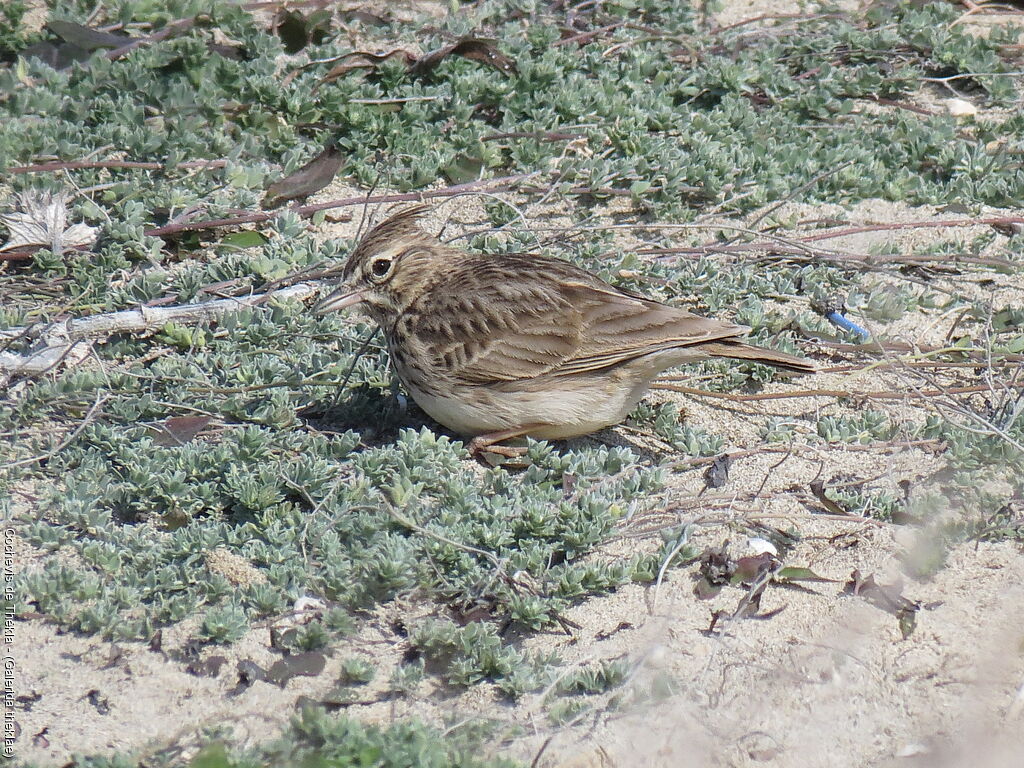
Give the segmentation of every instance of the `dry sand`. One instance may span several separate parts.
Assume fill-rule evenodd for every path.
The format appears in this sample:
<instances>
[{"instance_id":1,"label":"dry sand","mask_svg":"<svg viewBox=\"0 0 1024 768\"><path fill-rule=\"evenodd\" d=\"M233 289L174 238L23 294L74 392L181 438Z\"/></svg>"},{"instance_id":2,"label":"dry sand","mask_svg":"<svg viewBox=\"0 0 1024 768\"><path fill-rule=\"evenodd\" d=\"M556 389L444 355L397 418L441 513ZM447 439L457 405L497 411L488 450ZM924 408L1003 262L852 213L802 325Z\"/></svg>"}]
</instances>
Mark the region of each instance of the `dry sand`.
<instances>
[{"instance_id":1,"label":"dry sand","mask_svg":"<svg viewBox=\"0 0 1024 768\"><path fill-rule=\"evenodd\" d=\"M227 649L203 649L203 656L223 655L227 660L216 677L197 677L170 656L184 647L196 627L190 622L163 631L163 650L67 635L41 620L18 623L15 648L21 693L34 700L19 714L24 758L61 766L71 754L121 750L153 743L185 742L203 725L231 724L236 738L254 744L284 726L298 696L321 697L331 688L342 659L355 655L371 659L380 669L363 702L347 709L353 716L380 722L414 713L436 721L443 715L488 716L528 725L537 735L511 742L507 752L530 762L547 741L537 766L726 765L818 766L959 765L966 754L979 765L1008 766L1014 749L1024 756L1019 692L1024 680L1024 561L1018 544L962 544L930 581L914 581L903 573L903 559L928 532L856 519L838 520L811 513L815 501L806 490L812 481L867 480L867 488L895 490L905 480L919 494L934 487L945 461L928 446L886 450L809 444L791 453L754 454L735 461L726 487L705 493L702 468L675 473L655 508L680 510L658 515L642 511L622 525L622 536L591 556L608 559L660 545L656 535L635 536L646 528L680 521L697 523L693 544L715 546L730 537L735 551L743 550L751 521L801 534L802 541L785 559L835 581L811 585L812 592L769 589L762 610L784 609L769 619L731 621L707 635L713 611L734 609L744 592L732 587L707 603L693 597L693 568L670 570L661 586L632 586L576 606L567 616L583 627L574 637L546 633L524 641L528 650L555 650L570 663L625 657L638 664L621 709L587 717L571 727L554 730L537 696L510 707L485 685L459 696L436 696L425 686L411 700L374 700L406 646L390 627L395 616L408 622L432 609L414 599L386 607L314 678L294 678L284 689L260 681L234 697L235 661L249 658L265 666L275 661L265 626ZM762 448L762 429L771 418L787 418L805 433L820 415L856 413L859 406L821 397L735 403L656 391L653 400L676 399L688 423L703 425L724 438L730 452ZM854 569L889 585L903 579L902 594L929 607L919 612L917 630L905 640L894 615L841 592ZM903 374L826 373L796 382L772 383L764 392L784 392L796 386L857 391L900 389ZM949 217L932 211L873 201L840 212L851 224ZM894 338L942 339L955 316L919 312L879 331ZM625 444L653 457L666 457L667 448L651 436L621 427L588 440ZM871 405L901 419L922 415L915 398ZM208 562L239 579L252 573L223 552L212 552ZM859 252L893 237L881 232L833 247ZM469 203L453 218L472 228L481 218ZM923 229L899 235L922 243L937 233ZM29 547L18 557L24 567L34 567Z\"/></svg>"},{"instance_id":2,"label":"dry sand","mask_svg":"<svg viewBox=\"0 0 1024 768\"><path fill-rule=\"evenodd\" d=\"M567 616L583 627L571 637L552 633L527 638L526 650L555 650L570 663L625 657L637 665L618 709L602 708L559 730L549 724L539 695L508 706L486 685L456 697L422 686L414 698L390 701L375 700L406 646L391 624L431 612L414 597L382 608L316 678L295 678L283 688L259 681L234 696L237 659L272 664L268 627L256 628L231 648L202 649L203 658L221 654L227 661L215 677L195 676L175 658L196 628L193 621L163 631L162 650L64 634L41 619L17 623L13 653L18 660L20 756L43 765L64 765L73 753L111 752L176 743L186 758L201 726L230 725L240 743L263 742L286 724L299 696L322 697L332 686L343 658L363 655L380 669L349 715L378 723L413 714L438 722L443 715L486 716L525 726L527 733L501 749L531 764L549 768L631 766L971 766L997 768L1024 765L1024 564L1020 544L961 544L930 580L914 580L904 572L905 559L933 534L927 530L821 515L806 490L812 481L867 480L866 488L895 490L906 480L916 494L934 490L945 464L928 446L868 451L817 445L786 454L755 454L737 461L724 488L703 493L702 468L674 474L658 505L661 517L640 511L593 558L615 558L660 545L656 535L637 535L647 524L695 523L694 544L716 546L729 537L738 551L745 546L751 521L801 534L801 542L785 559L835 581L811 584L808 591L769 588L761 610L783 609L769 619L726 621L707 634L713 611L734 609L744 591L728 587L712 601L698 601L693 594L693 568L670 570L660 586L629 586L571 609ZM687 420L726 438L728 451L762 447L762 428L773 417L787 417L800 433L821 414L857 413L861 406L821 397L737 403L658 392L651 397L678 401ZM852 207L787 205L775 218L796 220L835 216L855 225L957 218L954 214L870 200ZM923 604L914 633L905 639L893 614L842 592L854 569L890 585L902 580L902 595ZM797 382L774 383L764 391L780 393L796 386L861 391L909 388L909 373L827 373ZM910 312L894 323L871 328L886 339L941 344L958 317L938 310ZM951 235L949 230L921 229L864 233L827 242L834 249L857 253L892 244L901 252ZM996 282L980 287L970 274L947 281L955 291L984 292L1004 303L1024 303L1021 279L984 273ZM478 200L463 199L438 211L435 229L450 218L448 233L477 228L484 219ZM791 13L800 3L727 2L717 18L724 25L765 13ZM664 457L667 449L654 438L620 427L595 438ZM529 220L571 226L573 220L556 203L527 210ZM924 416L918 399L870 404L901 418ZM253 573L224 553L211 553L212 562L242 578ZM359 216L354 221L324 224L323 237L352 236ZM26 545L19 548L19 567L33 568L37 555ZM335 184L311 203L353 193ZM966 241L982 229L959 229ZM989 249L998 255L1001 237Z\"/></svg>"}]
</instances>

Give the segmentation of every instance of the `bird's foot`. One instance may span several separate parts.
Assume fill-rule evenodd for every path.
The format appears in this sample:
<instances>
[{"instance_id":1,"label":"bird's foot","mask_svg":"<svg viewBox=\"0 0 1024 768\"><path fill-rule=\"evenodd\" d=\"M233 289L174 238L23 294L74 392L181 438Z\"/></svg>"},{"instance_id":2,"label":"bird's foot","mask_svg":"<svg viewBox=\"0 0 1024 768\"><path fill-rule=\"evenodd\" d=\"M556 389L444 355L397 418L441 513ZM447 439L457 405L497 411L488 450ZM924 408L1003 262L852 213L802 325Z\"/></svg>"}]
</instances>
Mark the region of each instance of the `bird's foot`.
<instances>
[{"instance_id":1,"label":"bird's foot","mask_svg":"<svg viewBox=\"0 0 1024 768\"><path fill-rule=\"evenodd\" d=\"M480 460L483 454L493 454L509 458L517 458L525 455L528 450L526 446L508 446L498 444L501 439L510 439L508 438L501 438L497 440L490 439L486 434L472 439L467 448L471 457Z\"/></svg>"},{"instance_id":2,"label":"bird's foot","mask_svg":"<svg viewBox=\"0 0 1024 768\"><path fill-rule=\"evenodd\" d=\"M478 435L471 440L467 447L471 457L478 460L485 454L493 454L507 458L518 458L524 456L528 450L527 446L516 446L498 445L505 441L526 435L539 425L529 425L529 426Z\"/></svg>"}]
</instances>

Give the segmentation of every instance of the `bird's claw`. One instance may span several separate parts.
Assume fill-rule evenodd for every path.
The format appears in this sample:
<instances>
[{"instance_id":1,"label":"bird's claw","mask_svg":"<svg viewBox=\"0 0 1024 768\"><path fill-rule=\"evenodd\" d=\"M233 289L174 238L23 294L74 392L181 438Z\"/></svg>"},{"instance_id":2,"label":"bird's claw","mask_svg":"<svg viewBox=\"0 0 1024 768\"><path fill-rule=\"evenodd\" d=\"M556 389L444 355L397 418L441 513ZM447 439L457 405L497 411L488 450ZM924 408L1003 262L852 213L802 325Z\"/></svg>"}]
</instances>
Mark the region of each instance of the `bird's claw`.
<instances>
[{"instance_id":1,"label":"bird's claw","mask_svg":"<svg viewBox=\"0 0 1024 768\"><path fill-rule=\"evenodd\" d=\"M528 449L524 446L509 446L501 445L486 436L479 436L472 439L467 447L469 453L472 459L481 460L483 453L489 453L494 454L508 458L517 458L526 454Z\"/></svg>"}]
</instances>

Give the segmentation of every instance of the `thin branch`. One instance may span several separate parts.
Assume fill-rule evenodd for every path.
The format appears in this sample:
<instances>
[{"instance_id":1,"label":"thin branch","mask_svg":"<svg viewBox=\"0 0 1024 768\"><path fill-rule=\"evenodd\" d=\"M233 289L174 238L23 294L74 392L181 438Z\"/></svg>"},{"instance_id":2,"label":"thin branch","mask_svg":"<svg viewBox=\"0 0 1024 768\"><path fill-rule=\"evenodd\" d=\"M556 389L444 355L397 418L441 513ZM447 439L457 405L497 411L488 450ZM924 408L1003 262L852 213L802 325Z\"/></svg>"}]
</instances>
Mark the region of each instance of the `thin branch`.
<instances>
[{"instance_id":1,"label":"thin branch","mask_svg":"<svg viewBox=\"0 0 1024 768\"><path fill-rule=\"evenodd\" d=\"M996 436L1024 454L1024 444L1008 433L1004 427L969 407L960 403L953 395L977 392L987 392L993 400L997 400L991 379L992 371L992 361L988 359L986 367L988 383L967 388L946 387L933 376L921 371L915 372L918 377L935 389L926 391L919 387L915 382L907 380L907 384L929 404L958 428L970 433L987 436ZM1016 376L1012 382L999 382L1000 389L1008 394L1024 390L1024 382L1017 381ZM950 412L958 415L978 426L973 427L951 418ZM1012 427L1014 421L1009 421L1006 428Z\"/></svg>"},{"instance_id":2,"label":"thin branch","mask_svg":"<svg viewBox=\"0 0 1024 768\"><path fill-rule=\"evenodd\" d=\"M0 465L0 469L7 469L49 460L54 456L73 442L94 419L100 407L110 398L110 394L104 393L99 393L95 401L77 428L63 441L46 453Z\"/></svg>"},{"instance_id":3,"label":"thin branch","mask_svg":"<svg viewBox=\"0 0 1024 768\"><path fill-rule=\"evenodd\" d=\"M947 394L969 394L990 391L989 385L977 385L965 387L912 391L891 391L857 392L842 390L811 389L772 393L736 394L703 390L664 382L655 382L650 388L672 391L692 395L739 402L745 402L813 397L838 397L856 399L900 400L918 397L923 398L932 398ZM1024 382L1015 386L1024 390Z\"/></svg>"},{"instance_id":4,"label":"thin branch","mask_svg":"<svg viewBox=\"0 0 1024 768\"><path fill-rule=\"evenodd\" d=\"M583 45L590 42L594 38L608 32L612 31L625 25L626 21L620 21L601 27L597 28L566 38L561 39L552 43L552 47L559 47L574 44Z\"/></svg>"},{"instance_id":5,"label":"thin branch","mask_svg":"<svg viewBox=\"0 0 1024 768\"><path fill-rule=\"evenodd\" d=\"M191 17L170 22L160 31L148 36L131 40L128 44L112 50L106 53L105 57L110 60L118 60L137 48L155 43L190 29L196 22L196 17Z\"/></svg>"},{"instance_id":6,"label":"thin branch","mask_svg":"<svg viewBox=\"0 0 1024 768\"><path fill-rule=\"evenodd\" d=\"M349 206L401 202L421 201L449 197L471 190L488 189L506 189L517 182L533 177L536 173L527 173L487 180L476 181L444 188L411 193L352 197L315 204L290 207L289 211L303 217L308 217L320 211ZM144 232L148 236L159 237L189 231L196 231L268 221L279 215L280 211L273 211L247 214L229 218L202 221L180 222L150 229Z\"/></svg>"},{"instance_id":7,"label":"thin branch","mask_svg":"<svg viewBox=\"0 0 1024 768\"><path fill-rule=\"evenodd\" d=\"M945 445L941 439L921 439L900 442L880 441L866 444L856 443L831 443L819 445L792 443L784 445L761 445L755 448L727 452L714 456L689 457L668 462L661 465L663 469L684 471L712 464L724 454L732 461L753 456L774 453L794 453L799 454L802 449L858 452L889 451L913 449L938 449Z\"/></svg>"},{"instance_id":8,"label":"thin branch","mask_svg":"<svg viewBox=\"0 0 1024 768\"><path fill-rule=\"evenodd\" d=\"M758 16L745 19L725 26L718 27L709 31L709 35L716 36L724 32L729 31L745 26L765 21L788 21L807 22L831 18L841 18L843 15L836 13L825 13L823 14L763 14Z\"/></svg>"},{"instance_id":9,"label":"thin branch","mask_svg":"<svg viewBox=\"0 0 1024 768\"><path fill-rule=\"evenodd\" d=\"M439 100L439 96L412 96L410 97L372 98L359 98L347 100L349 104L382 105L411 103L412 102L430 102Z\"/></svg>"},{"instance_id":10,"label":"thin branch","mask_svg":"<svg viewBox=\"0 0 1024 768\"><path fill-rule=\"evenodd\" d=\"M772 214L785 205L798 197L821 181L840 172L854 164L855 160L850 160L816 175L807 182L794 190L789 194L760 213L755 218L748 222L748 226L752 228L757 224Z\"/></svg>"},{"instance_id":11,"label":"thin branch","mask_svg":"<svg viewBox=\"0 0 1024 768\"><path fill-rule=\"evenodd\" d=\"M869 232L884 231L898 231L921 228L952 228L982 226L1002 226L1014 224L1024 224L1024 217L1015 216L972 219L904 222L887 224L866 225L801 237L801 242L810 242L831 239Z\"/></svg>"},{"instance_id":12,"label":"thin branch","mask_svg":"<svg viewBox=\"0 0 1024 768\"><path fill-rule=\"evenodd\" d=\"M166 164L155 162L127 161L56 161L9 168L6 172L12 174L19 174L68 170L105 168L110 169L125 169L162 170L167 168ZM223 159L211 159L176 163L173 167L179 169L218 169L223 168L227 165L227 161Z\"/></svg>"},{"instance_id":13,"label":"thin branch","mask_svg":"<svg viewBox=\"0 0 1024 768\"><path fill-rule=\"evenodd\" d=\"M859 94L855 97L871 101L880 105L893 107L928 116L935 116L941 113L914 105L876 96L864 94Z\"/></svg>"},{"instance_id":14,"label":"thin branch","mask_svg":"<svg viewBox=\"0 0 1024 768\"><path fill-rule=\"evenodd\" d=\"M8 261L12 262L19 261L30 261L38 251L40 247L32 247L34 248L0 252L0 261Z\"/></svg>"},{"instance_id":15,"label":"thin branch","mask_svg":"<svg viewBox=\"0 0 1024 768\"><path fill-rule=\"evenodd\" d=\"M947 268L963 265L970 265L1012 269L1020 265L1014 261L993 257L983 257L966 254L888 254L882 255L811 249L800 245L804 238L790 241L791 247L761 240L744 243L712 243L694 246L645 248L636 250L637 255L650 255L659 257L691 255L700 256L711 254L736 254L760 251L769 251L759 258L763 260L799 260L804 261L817 260L856 265L871 268L881 268L899 265L912 266L936 265ZM785 244L788 239L776 236L777 240Z\"/></svg>"},{"instance_id":16,"label":"thin branch","mask_svg":"<svg viewBox=\"0 0 1024 768\"><path fill-rule=\"evenodd\" d=\"M516 132L506 132L490 134L481 137L480 141L493 141L507 139L532 138L541 141L568 141L584 137L587 134L579 133L551 132L538 131L534 132L522 131Z\"/></svg>"},{"instance_id":17,"label":"thin branch","mask_svg":"<svg viewBox=\"0 0 1024 768\"><path fill-rule=\"evenodd\" d=\"M882 342L874 341L864 344L851 344L816 340L818 346L836 351L853 353L859 355L868 352L877 354L900 353L908 353L916 356L929 355L952 354L961 355L969 359L984 362L986 358L986 351L977 347L970 347L922 345L914 345L903 342ZM1024 362L1024 354L1014 353L1007 353L1000 357L1005 362Z\"/></svg>"},{"instance_id":18,"label":"thin branch","mask_svg":"<svg viewBox=\"0 0 1024 768\"><path fill-rule=\"evenodd\" d=\"M690 528L688 526L683 529L683 532L675 546L663 560L659 569L649 611L652 615L654 613L666 571L676 557L689 543L689 534Z\"/></svg>"}]
</instances>

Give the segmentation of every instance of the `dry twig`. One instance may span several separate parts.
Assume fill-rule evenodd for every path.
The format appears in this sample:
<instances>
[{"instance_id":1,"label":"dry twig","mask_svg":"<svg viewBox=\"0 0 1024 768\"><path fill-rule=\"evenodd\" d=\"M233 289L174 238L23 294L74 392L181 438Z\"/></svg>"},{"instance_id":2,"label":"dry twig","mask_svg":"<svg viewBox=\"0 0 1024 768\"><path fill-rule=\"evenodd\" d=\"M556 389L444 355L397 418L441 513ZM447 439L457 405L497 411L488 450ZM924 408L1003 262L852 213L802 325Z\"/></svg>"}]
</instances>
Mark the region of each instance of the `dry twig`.
<instances>
[{"instance_id":1,"label":"dry twig","mask_svg":"<svg viewBox=\"0 0 1024 768\"><path fill-rule=\"evenodd\" d=\"M280 290L248 296L220 299L207 302L166 307L147 307L66 320L66 321L0 330L0 339L42 338L44 342L40 349L24 354L0 352L0 374L8 376L21 376L38 375L51 369L68 356L76 345L85 339L105 336L116 333L141 332L153 332L172 322L201 322L244 307L255 306L271 300L302 300L314 294L319 287L311 283L301 283Z\"/></svg>"}]
</instances>

